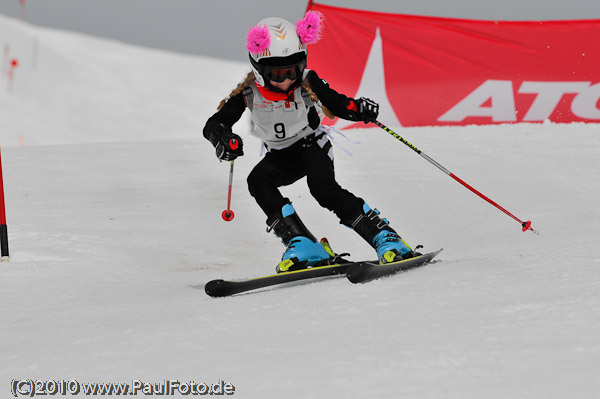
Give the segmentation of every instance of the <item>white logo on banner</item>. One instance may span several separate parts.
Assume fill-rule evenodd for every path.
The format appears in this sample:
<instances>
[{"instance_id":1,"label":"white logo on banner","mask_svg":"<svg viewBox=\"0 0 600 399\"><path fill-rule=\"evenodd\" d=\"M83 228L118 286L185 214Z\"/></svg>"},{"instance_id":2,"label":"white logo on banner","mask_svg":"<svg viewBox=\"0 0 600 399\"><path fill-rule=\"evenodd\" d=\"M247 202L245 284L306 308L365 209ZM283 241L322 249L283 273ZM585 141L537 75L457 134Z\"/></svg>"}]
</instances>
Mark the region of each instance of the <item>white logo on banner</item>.
<instances>
[{"instance_id":1,"label":"white logo on banner","mask_svg":"<svg viewBox=\"0 0 600 399\"><path fill-rule=\"evenodd\" d=\"M383 60L382 41L379 28L376 31L376 36L373 42L358 90L354 97L356 98L365 97L370 98L379 103L380 108L378 120L390 127L400 127L401 125L393 110L388 98L386 88ZM342 129L357 122L353 122L339 119L335 124L335 128Z\"/></svg>"},{"instance_id":2,"label":"white logo on banner","mask_svg":"<svg viewBox=\"0 0 600 399\"><path fill-rule=\"evenodd\" d=\"M585 119L600 119L600 110L596 105L600 99L600 82L591 86L591 82L542 82L524 81L520 87L518 93L529 94L536 94L534 101L523 118L523 122L544 121L550 117L565 94L576 94L571 104L571 110L575 116ZM452 108L440 117L437 121L448 122L461 122L468 117L490 117L493 122L517 122L517 113L512 81L498 80L487 80Z\"/></svg>"}]
</instances>

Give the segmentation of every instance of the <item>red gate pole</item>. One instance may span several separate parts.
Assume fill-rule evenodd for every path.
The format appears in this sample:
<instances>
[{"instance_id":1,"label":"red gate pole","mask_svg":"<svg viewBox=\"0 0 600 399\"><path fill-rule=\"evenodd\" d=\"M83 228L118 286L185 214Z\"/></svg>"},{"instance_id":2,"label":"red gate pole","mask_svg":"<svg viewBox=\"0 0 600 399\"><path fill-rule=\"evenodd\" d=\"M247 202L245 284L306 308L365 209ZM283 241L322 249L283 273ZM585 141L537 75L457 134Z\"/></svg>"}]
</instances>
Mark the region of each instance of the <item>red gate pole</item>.
<instances>
[{"instance_id":1,"label":"red gate pole","mask_svg":"<svg viewBox=\"0 0 600 399\"><path fill-rule=\"evenodd\" d=\"M5 206L4 190L2 169L1 152L0 154L0 243L1 257L1 261L8 261L9 259L8 236L6 219Z\"/></svg>"},{"instance_id":2,"label":"red gate pole","mask_svg":"<svg viewBox=\"0 0 600 399\"><path fill-rule=\"evenodd\" d=\"M20 4L20 19L23 20L25 19L25 0L19 0Z\"/></svg>"}]
</instances>

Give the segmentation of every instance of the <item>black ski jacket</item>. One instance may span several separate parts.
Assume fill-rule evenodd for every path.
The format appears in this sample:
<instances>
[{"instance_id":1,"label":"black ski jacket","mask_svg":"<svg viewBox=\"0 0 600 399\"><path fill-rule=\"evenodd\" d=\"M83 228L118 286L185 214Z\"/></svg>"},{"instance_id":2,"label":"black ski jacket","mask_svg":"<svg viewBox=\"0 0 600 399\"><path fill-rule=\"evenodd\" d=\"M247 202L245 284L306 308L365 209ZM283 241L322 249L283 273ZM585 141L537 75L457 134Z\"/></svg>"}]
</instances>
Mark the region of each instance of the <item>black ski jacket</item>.
<instances>
[{"instance_id":1,"label":"black ski jacket","mask_svg":"<svg viewBox=\"0 0 600 399\"><path fill-rule=\"evenodd\" d=\"M322 104L332 111L334 115L346 119L353 120L352 112L347 107L351 99L333 90L325 80L320 78L315 71L310 69L305 80L311 89L318 97ZM211 134L214 137L216 125L223 124L229 132L232 126L240 119L246 107L246 102L244 98L244 93L239 94L230 98L220 110L208 119L204 128L203 133L206 138L210 140Z\"/></svg>"}]
</instances>

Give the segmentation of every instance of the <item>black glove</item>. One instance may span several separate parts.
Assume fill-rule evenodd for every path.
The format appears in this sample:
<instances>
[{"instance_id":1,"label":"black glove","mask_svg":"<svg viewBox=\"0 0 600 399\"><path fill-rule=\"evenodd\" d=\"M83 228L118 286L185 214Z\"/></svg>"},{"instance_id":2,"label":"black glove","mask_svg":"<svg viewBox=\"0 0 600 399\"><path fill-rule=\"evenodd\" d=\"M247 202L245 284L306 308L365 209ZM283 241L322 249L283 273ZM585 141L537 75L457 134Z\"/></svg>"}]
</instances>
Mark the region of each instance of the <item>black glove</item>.
<instances>
[{"instance_id":1,"label":"black glove","mask_svg":"<svg viewBox=\"0 0 600 399\"><path fill-rule=\"evenodd\" d=\"M355 121L362 121L366 124L370 122L375 122L377 119L379 111L379 104L370 99L363 97L359 99L350 99L350 100L347 106L348 112L349 110L348 119Z\"/></svg>"},{"instance_id":2,"label":"black glove","mask_svg":"<svg viewBox=\"0 0 600 399\"><path fill-rule=\"evenodd\" d=\"M232 132L231 129L220 123L221 124L216 125L214 129L211 133L209 139L214 146L216 151L216 155L220 160L231 161L235 159L239 156L243 156L243 142L240 136Z\"/></svg>"},{"instance_id":3,"label":"black glove","mask_svg":"<svg viewBox=\"0 0 600 399\"><path fill-rule=\"evenodd\" d=\"M216 151L216 155L220 160L231 161L235 159L239 156L243 156L243 142L241 138L236 133L229 132L222 135L219 141L215 147Z\"/></svg>"}]
</instances>

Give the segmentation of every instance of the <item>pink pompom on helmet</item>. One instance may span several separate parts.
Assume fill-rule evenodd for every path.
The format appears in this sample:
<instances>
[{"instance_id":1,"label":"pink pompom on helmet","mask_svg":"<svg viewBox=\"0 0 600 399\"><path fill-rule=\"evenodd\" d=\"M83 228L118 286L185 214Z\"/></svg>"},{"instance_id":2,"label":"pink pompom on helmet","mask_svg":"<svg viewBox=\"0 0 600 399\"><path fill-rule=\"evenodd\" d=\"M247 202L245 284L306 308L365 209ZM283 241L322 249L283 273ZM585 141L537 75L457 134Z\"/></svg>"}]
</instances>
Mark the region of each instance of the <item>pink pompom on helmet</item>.
<instances>
[{"instance_id":1,"label":"pink pompom on helmet","mask_svg":"<svg viewBox=\"0 0 600 399\"><path fill-rule=\"evenodd\" d=\"M317 42L321 38L322 14L314 11L309 11L295 24L278 17L269 17L260 21L249 30L246 39L246 47L257 84L274 90L278 90L271 82L280 83L288 79L294 81L294 85L300 84L307 65L307 45Z\"/></svg>"},{"instance_id":2,"label":"pink pompom on helmet","mask_svg":"<svg viewBox=\"0 0 600 399\"><path fill-rule=\"evenodd\" d=\"M303 44L312 44L317 42L321 37L321 33L323 17L321 13L316 11L308 11L303 18L297 21L296 26L296 30L298 35L300 39Z\"/></svg>"},{"instance_id":3,"label":"pink pompom on helmet","mask_svg":"<svg viewBox=\"0 0 600 399\"><path fill-rule=\"evenodd\" d=\"M249 31L247 35L247 39L246 48L250 53L254 54L258 54L262 53L269 48L271 41L269 30L266 26L254 25Z\"/></svg>"}]
</instances>

